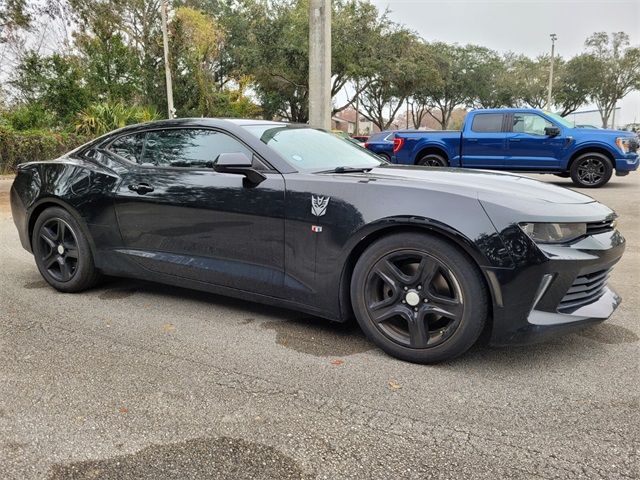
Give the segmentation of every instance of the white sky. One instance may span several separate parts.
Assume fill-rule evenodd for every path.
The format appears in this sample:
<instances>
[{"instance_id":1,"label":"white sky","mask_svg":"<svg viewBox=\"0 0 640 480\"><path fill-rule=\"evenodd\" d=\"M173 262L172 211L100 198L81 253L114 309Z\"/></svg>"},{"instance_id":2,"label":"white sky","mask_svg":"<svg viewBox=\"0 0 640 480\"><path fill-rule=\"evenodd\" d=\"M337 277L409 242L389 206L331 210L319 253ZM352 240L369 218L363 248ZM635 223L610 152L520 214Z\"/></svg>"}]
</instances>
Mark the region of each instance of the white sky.
<instances>
[{"instance_id":1,"label":"white sky","mask_svg":"<svg viewBox=\"0 0 640 480\"><path fill-rule=\"evenodd\" d=\"M624 31L630 36L632 45L640 45L640 0L479 0L370 0L381 10L389 7L391 19L416 31L428 41L436 40L462 44L471 43L482 45L501 52L512 51L534 57L550 50L549 34L557 33L556 51L559 55L568 58L583 51L584 41L592 33L598 31ZM618 104L621 108L616 123L622 124L640 120L640 93L635 91Z\"/></svg>"}]
</instances>

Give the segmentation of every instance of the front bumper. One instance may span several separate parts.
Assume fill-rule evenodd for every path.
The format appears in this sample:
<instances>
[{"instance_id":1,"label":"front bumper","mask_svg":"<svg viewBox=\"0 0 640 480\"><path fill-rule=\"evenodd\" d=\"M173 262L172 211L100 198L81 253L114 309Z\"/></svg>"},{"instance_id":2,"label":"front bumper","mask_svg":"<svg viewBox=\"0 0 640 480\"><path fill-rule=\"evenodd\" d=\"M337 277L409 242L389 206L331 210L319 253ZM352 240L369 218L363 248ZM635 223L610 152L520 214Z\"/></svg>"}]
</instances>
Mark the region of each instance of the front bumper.
<instances>
[{"instance_id":1,"label":"front bumper","mask_svg":"<svg viewBox=\"0 0 640 480\"><path fill-rule=\"evenodd\" d=\"M497 269L485 272L492 283L494 294L493 327L490 343L494 345L509 345L534 343L596 323L606 320L620 304L621 299L607 284L609 272L622 256L626 242L618 231L614 230L587 237L570 245L558 245L538 246L528 252L529 263L513 270Z\"/></svg>"},{"instance_id":2,"label":"front bumper","mask_svg":"<svg viewBox=\"0 0 640 480\"><path fill-rule=\"evenodd\" d=\"M640 156L636 153L628 153L621 157L615 159L615 167L616 173L621 172L627 172L634 171L638 169L640 164Z\"/></svg>"}]
</instances>

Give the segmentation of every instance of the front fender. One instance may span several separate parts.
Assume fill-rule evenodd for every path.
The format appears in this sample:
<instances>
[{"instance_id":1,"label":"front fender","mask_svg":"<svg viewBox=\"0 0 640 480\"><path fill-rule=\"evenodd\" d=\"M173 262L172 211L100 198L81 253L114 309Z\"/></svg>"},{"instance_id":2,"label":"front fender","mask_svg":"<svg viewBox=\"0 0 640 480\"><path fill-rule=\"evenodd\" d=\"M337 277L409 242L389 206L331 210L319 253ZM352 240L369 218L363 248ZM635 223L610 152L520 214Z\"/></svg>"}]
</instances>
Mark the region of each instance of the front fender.
<instances>
[{"instance_id":1,"label":"front fender","mask_svg":"<svg viewBox=\"0 0 640 480\"><path fill-rule=\"evenodd\" d=\"M570 159L575 157L590 150L605 150L613 159L620 158L622 154L617 147L605 141L599 140L584 140L576 139L576 142L566 161L568 168L568 163Z\"/></svg>"},{"instance_id":2,"label":"front fender","mask_svg":"<svg viewBox=\"0 0 640 480\"><path fill-rule=\"evenodd\" d=\"M471 257L481 267L513 268L513 262L502 240L488 218L485 228L476 228L472 238L455 228L438 220L421 216L394 216L380 219L365 225L353 234L343 249L342 256L346 264L350 256L364 249L363 245L367 246L377 239L384 235L394 233L403 230L418 230L444 237L450 240Z\"/></svg>"}]
</instances>

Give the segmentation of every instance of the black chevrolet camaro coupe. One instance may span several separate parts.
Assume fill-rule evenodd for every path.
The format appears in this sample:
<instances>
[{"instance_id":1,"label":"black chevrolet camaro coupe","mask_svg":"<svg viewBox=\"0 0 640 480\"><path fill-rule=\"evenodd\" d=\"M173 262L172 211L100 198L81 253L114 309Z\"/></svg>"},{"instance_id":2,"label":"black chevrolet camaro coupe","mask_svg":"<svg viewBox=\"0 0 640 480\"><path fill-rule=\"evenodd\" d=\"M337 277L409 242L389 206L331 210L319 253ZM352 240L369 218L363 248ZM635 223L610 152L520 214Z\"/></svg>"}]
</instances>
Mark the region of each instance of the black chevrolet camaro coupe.
<instances>
[{"instance_id":1,"label":"black chevrolet camaro coupe","mask_svg":"<svg viewBox=\"0 0 640 480\"><path fill-rule=\"evenodd\" d=\"M62 292L78 292L92 286L101 274L140 278L291 308L342 322L354 316L368 337L387 353L405 360L424 363L446 360L464 352L486 331L493 345L525 343L607 319L621 300L607 285L609 273L623 253L625 240L615 227L615 212L587 196L524 177L493 172L389 165L361 148L331 134L305 126L252 120L183 119L131 126L103 136L53 161L21 164L10 194L13 216L24 248L33 253L38 269L49 284Z\"/></svg>"}]
</instances>

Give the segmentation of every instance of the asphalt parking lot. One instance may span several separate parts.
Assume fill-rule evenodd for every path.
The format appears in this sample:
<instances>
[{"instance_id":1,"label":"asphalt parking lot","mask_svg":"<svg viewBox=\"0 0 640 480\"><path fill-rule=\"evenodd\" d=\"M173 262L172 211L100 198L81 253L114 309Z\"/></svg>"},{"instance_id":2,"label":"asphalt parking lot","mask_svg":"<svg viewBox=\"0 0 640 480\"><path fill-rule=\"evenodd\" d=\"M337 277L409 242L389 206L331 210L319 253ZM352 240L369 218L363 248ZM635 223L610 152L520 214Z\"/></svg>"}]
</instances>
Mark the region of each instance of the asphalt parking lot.
<instances>
[{"instance_id":1,"label":"asphalt parking lot","mask_svg":"<svg viewBox=\"0 0 640 480\"><path fill-rule=\"evenodd\" d=\"M623 296L623 304L610 320L601 325L536 346L500 349L478 345L460 359L435 366L410 365L385 355L366 340L356 326L337 325L297 313L166 286L114 278L83 294L59 294L43 282L29 253L22 251L8 206L9 178L0 181L0 479L72 479L302 478L306 479L477 478L638 478L640 465L639 341L640 281L640 174L632 174L588 193L616 210L621 216L619 227L628 240L626 255L614 271L611 284ZM540 179L569 187L569 181L539 175Z\"/></svg>"}]
</instances>

